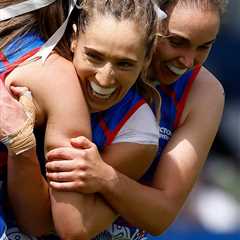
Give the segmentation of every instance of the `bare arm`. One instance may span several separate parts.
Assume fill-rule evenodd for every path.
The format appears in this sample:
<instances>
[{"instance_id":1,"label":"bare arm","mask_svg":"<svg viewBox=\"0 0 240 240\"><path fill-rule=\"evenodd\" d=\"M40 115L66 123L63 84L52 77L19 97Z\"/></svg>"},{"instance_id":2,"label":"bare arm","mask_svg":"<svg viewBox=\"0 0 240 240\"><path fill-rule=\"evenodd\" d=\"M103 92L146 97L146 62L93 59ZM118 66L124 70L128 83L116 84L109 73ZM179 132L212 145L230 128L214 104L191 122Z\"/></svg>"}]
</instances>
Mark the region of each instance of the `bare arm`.
<instances>
[{"instance_id":1,"label":"bare arm","mask_svg":"<svg viewBox=\"0 0 240 240\"><path fill-rule=\"evenodd\" d=\"M108 227L112 223L116 216L116 214L103 199L96 195L92 200L91 198L92 194L85 195L87 202L82 202L78 189L83 187L81 179L86 177L95 171L101 172L101 174L107 177L107 181L112 181L112 176L108 174L107 169L101 167L101 158L97 151L97 149L95 145L86 139L83 139L84 144L80 146L84 149L62 148L56 149L48 153L48 158L47 169L49 170L48 177L50 181L54 178L55 182L50 182L50 186L59 191L65 190L72 198L73 205L66 206L63 201L59 204L63 206L58 212L59 214L56 220L58 225L57 228L62 238L71 239L78 239L79 236L84 237L82 234L78 219L80 218L84 225L85 238L88 239L94 236ZM108 152L104 157L115 167L132 177L136 179L141 176L149 165L149 163L153 158L156 152L156 146L134 144L124 143L119 144L115 144L114 148L109 147ZM86 189L85 193L96 192L96 184L94 184L85 188ZM81 176L75 173L83 168L88 169L87 173ZM56 170L62 173L51 173ZM63 183L67 178L72 180ZM64 222L61 216L65 215ZM61 171L63 164L65 170ZM96 153L96 155L92 155L92 151ZM96 180L102 180L98 176ZM84 205L84 214L82 209Z\"/></svg>"},{"instance_id":2,"label":"bare arm","mask_svg":"<svg viewBox=\"0 0 240 240\"><path fill-rule=\"evenodd\" d=\"M114 219L116 215L112 209L106 204L103 199L94 194L88 195L84 195L77 193L63 192L52 190L50 192L52 204L52 210L55 226L57 231L62 238L74 237L76 236L84 239L95 235L106 228ZM20 155L13 162L14 168L11 167L12 181L9 187L11 197L14 201L15 211L18 217L18 221L26 231L34 234L42 231L38 225L40 221L30 222L26 220L36 216L41 217L43 221L41 222L44 226L44 219L48 216L44 215L49 213L49 206L46 183L42 177L38 166L34 149L30 152L26 152L22 157L25 161L21 161L21 168L30 170L18 172ZM38 107L42 110L46 111L47 121L47 126L45 140L46 152L56 147L69 146L70 142L69 139L80 134L75 130L79 123L80 116L74 115L67 106L84 106L76 101L69 104L66 98L62 101L62 96L68 93L72 96L74 96L69 89L69 87L59 82L62 79L57 79L59 83L56 95L56 83L47 82L47 84L37 82L33 85L26 82L21 82L20 85L28 86L33 92L35 99L42 104ZM149 148L145 146L143 147L137 145L129 148L137 157L141 156L142 158L147 157L145 162L129 175L138 176L145 170L138 171L149 165L148 161L152 159L156 151L156 146ZM109 156L116 165L119 159L125 159L129 161L128 148L123 149L128 152L121 157L121 155L114 155L118 158L113 158L110 150L107 151ZM24 196L19 193L15 193L13 186L16 188L19 178L21 178L21 185L23 184L27 187ZM119 169L127 169L123 161L119 162ZM67 122L65 116L73 116L76 121L72 123L69 117ZM24 213L20 211L25 208L29 206L30 212ZM40 189L35 188L31 183L37 181ZM45 221L45 226L48 230L47 222L49 221ZM76 96L72 99L82 99ZM63 105L58 105L60 101ZM75 114L78 109L74 109ZM32 165L27 161L32 161ZM94 206L94 215L92 210ZM47 209L44 213L43 209ZM134 154L131 159L134 159ZM77 89L75 85L74 89Z\"/></svg>"},{"instance_id":3,"label":"bare arm","mask_svg":"<svg viewBox=\"0 0 240 240\"><path fill-rule=\"evenodd\" d=\"M45 120L47 125L45 146L47 151L55 147L69 145L69 138L80 135L90 136L90 131L88 113L78 80L76 77L74 69L64 60L53 56L47 62L45 66L35 63L23 66L18 68L11 74L7 80L7 84L26 86L32 91L39 110L37 120L38 126L43 124ZM13 155L9 160L8 177L8 186L9 196L18 223L20 227L27 232L34 235L40 235L48 232L52 227L51 213L47 181L42 176L40 170L35 149L32 149L27 152L16 156ZM16 189L21 189L21 191L16 191Z\"/></svg>"},{"instance_id":4,"label":"bare arm","mask_svg":"<svg viewBox=\"0 0 240 240\"><path fill-rule=\"evenodd\" d=\"M105 198L119 214L135 225L141 227L154 234L159 234L167 228L173 221L183 205L199 174L206 159L219 125L221 119L224 103L224 94L221 86L212 75L211 75L204 69L193 87L187 108L187 112L183 118L181 124L175 132L163 153L160 161L155 173L153 182L151 187L145 186L138 183L117 172L112 169L112 173L114 181L104 181L105 185L101 187L101 192Z\"/></svg>"},{"instance_id":5,"label":"bare arm","mask_svg":"<svg viewBox=\"0 0 240 240\"><path fill-rule=\"evenodd\" d=\"M131 223L148 231L153 234L160 234L172 223L185 201L194 184L195 183L205 161L218 128L222 114L224 102L224 98L223 89L216 79L205 70L203 71L193 87L191 95L182 118L181 123L163 152L161 159L155 173L151 187L140 184L115 169L117 169L134 178L140 177L135 175L130 170L137 166L136 162L127 170L121 167L121 159L116 165L116 162L111 162L110 151L107 149L103 156L105 163L99 157L95 156L98 160L93 165L88 158L88 164L79 163L78 168L80 177L77 180L77 187L70 183L65 185L65 189L75 188L82 192L92 192L97 191L101 193L105 199L117 212ZM81 147L81 141L74 140L72 142L75 147ZM69 178L66 176L57 174L56 176L49 176L59 178L60 181L65 181L60 178ZM126 149L123 144L121 150ZM140 154L135 160L141 158ZM60 187L58 184L54 187ZM118 144L114 147L118 148ZM126 159L131 155L129 154Z\"/></svg>"},{"instance_id":6,"label":"bare arm","mask_svg":"<svg viewBox=\"0 0 240 240\"><path fill-rule=\"evenodd\" d=\"M66 191L70 192L74 200L74 194L71 193L76 191L76 199L78 197L78 188L81 188L82 178L86 179L89 175L97 173L96 177L96 181L101 180L98 176L99 172L104 176L108 176L107 170L101 167L102 162L101 157L103 157L107 162L134 179L138 179L145 172L155 155L157 149L157 145L129 143L119 143L113 144L104 149L103 153L101 155L98 153L96 145L81 136L78 143L73 146L77 148L60 148L52 150L48 154L48 162L46 166L47 170L47 176L50 182L51 187L59 191ZM104 202L99 197L95 199L95 203L91 204L90 215L84 219L85 227L85 231L89 239L101 231L106 229L114 219L115 214L111 216L108 205L102 206L98 203ZM59 215L58 221L60 233L62 238L78 238L80 229L77 220L72 218L72 214L70 214L70 210L72 211L75 209L71 209L63 213L63 208ZM94 185L86 187L84 193L97 192L95 188L96 184L92 183ZM81 212L81 205L79 205L79 210L74 211L77 217L77 211ZM59 216L64 214L66 223ZM82 174L77 173L83 169L87 170ZM158 138L156 137L155 141L158 142ZM153 123L156 120L152 119ZM66 219L69 215L68 221ZM80 203L79 200L75 201Z\"/></svg>"}]
</instances>

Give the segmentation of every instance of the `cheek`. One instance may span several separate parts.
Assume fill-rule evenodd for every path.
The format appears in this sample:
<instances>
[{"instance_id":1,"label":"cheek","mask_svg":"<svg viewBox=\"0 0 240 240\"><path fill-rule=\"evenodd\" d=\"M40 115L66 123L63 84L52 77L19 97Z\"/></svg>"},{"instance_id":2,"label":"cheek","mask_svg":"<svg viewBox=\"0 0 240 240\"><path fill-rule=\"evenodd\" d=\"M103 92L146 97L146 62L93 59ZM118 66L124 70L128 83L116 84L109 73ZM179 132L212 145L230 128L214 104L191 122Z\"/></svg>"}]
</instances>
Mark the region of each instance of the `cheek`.
<instances>
[{"instance_id":1,"label":"cheek","mask_svg":"<svg viewBox=\"0 0 240 240\"><path fill-rule=\"evenodd\" d=\"M209 49L208 51L206 51L202 53L200 53L197 57L197 64L203 64L205 62L209 55L210 51Z\"/></svg>"},{"instance_id":2,"label":"cheek","mask_svg":"<svg viewBox=\"0 0 240 240\"><path fill-rule=\"evenodd\" d=\"M135 72L124 73L126 74L121 74L121 76L119 76L119 79L121 82L122 87L127 91L128 90L134 85L137 80L139 75L140 75L140 71L133 71Z\"/></svg>"},{"instance_id":3,"label":"cheek","mask_svg":"<svg viewBox=\"0 0 240 240\"><path fill-rule=\"evenodd\" d=\"M122 87L123 85L125 89L129 89L132 85L133 86L137 79L138 75L134 74L128 74L127 76L123 77L121 77L122 81Z\"/></svg>"},{"instance_id":4,"label":"cheek","mask_svg":"<svg viewBox=\"0 0 240 240\"><path fill-rule=\"evenodd\" d=\"M176 50L171 47L168 43L164 42L163 43L159 43L157 47L156 51L154 55L154 58L158 59L159 62L159 60L161 61L165 61L172 58L176 55Z\"/></svg>"},{"instance_id":5,"label":"cheek","mask_svg":"<svg viewBox=\"0 0 240 240\"><path fill-rule=\"evenodd\" d=\"M88 66L90 65L85 62L87 61L81 61L79 60L78 62L78 59L74 59L73 62L75 68L77 73L78 77L82 79L82 80L92 75L94 71L93 71L92 67Z\"/></svg>"}]
</instances>

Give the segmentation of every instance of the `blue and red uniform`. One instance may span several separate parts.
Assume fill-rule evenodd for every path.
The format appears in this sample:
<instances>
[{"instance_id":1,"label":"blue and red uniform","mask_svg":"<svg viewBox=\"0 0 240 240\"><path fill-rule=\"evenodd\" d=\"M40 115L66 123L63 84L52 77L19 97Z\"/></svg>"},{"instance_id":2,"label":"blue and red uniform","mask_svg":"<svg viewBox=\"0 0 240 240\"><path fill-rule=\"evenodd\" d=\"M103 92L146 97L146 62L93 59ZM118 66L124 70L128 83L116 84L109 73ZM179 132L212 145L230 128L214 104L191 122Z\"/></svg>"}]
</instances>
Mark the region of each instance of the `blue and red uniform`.
<instances>
[{"instance_id":1,"label":"blue and red uniform","mask_svg":"<svg viewBox=\"0 0 240 240\"><path fill-rule=\"evenodd\" d=\"M126 122L146 101L139 95L137 90L135 86L133 86L122 100L122 101L105 111L97 113L92 113L91 118L92 130L94 143L96 144L100 151L107 145L111 144L115 137ZM37 35L33 34L29 34L15 40L5 48L1 54L0 63L0 79L4 81L7 75L19 64L23 62L27 59L34 55L44 43ZM37 149L38 157L43 168L45 163L43 147L44 133L44 129L36 130ZM0 143L0 150L1 162L4 167L2 173L6 173L7 151L3 144ZM11 230L15 228L14 221L12 221L12 217L10 215L10 224L8 218L8 226ZM21 235L18 235L20 238L21 240ZM13 231L15 235L17 233ZM16 50L16 45L18 47ZM6 179L3 181L6 182Z\"/></svg>"},{"instance_id":2,"label":"blue and red uniform","mask_svg":"<svg viewBox=\"0 0 240 240\"><path fill-rule=\"evenodd\" d=\"M164 85L158 84L156 87L160 94L162 99L161 112L161 117L159 127L160 125L160 130L159 146L157 155L155 159L149 169L144 176L143 179L146 182L151 182L155 170L161 157L162 152L173 134L173 133L178 126L183 111L193 83L197 76L202 66L198 65L192 70L187 72L183 75L175 82L169 85Z\"/></svg>"},{"instance_id":3,"label":"blue and red uniform","mask_svg":"<svg viewBox=\"0 0 240 240\"><path fill-rule=\"evenodd\" d=\"M143 178L144 181L150 181L154 171L160 159L161 153L171 137L178 124L193 82L195 79L200 69L200 65L182 76L174 84L162 86L158 84L157 88L162 98L160 129L159 149L158 154L152 165ZM146 102L143 99L138 93L134 86L127 94L122 101L106 111L91 114L91 119L93 138L93 142L97 145L100 151L107 145L111 144L119 131L124 124L132 115L136 111ZM16 52L16 43L8 46L0 55L0 77L3 81L7 74L13 70L16 65L33 55L43 43L43 41L35 35L31 36L28 35L23 37L19 43L23 44ZM124 220L119 218L111 227L110 229L97 236L96 239L111 239L113 235L116 237L130 239L143 239L147 236L145 232L127 224ZM42 165L45 163L43 152L43 137L42 130L40 130L37 135L37 149L39 158ZM5 169L7 158L6 150L3 145L0 145L1 166ZM6 173L6 170L1 170L2 176Z\"/></svg>"},{"instance_id":4,"label":"blue and red uniform","mask_svg":"<svg viewBox=\"0 0 240 240\"><path fill-rule=\"evenodd\" d=\"M193 83L197 76L201 67L199 65L192 70L186 73L180 77L177 81L172 84L163 86L159 84L156 87L160 94L162 99L161 112L160 127L160 131L159 146L157 155L155 159L146 173L141 180L146 183L146 182L150 183L154 174L156 168L160 160L161 155L164 149L178 125ZM106 236L110 236L109 231L116 237L128 239L134 239L138 240L147 238L148 234L142 230L130 225L123 219L119 218L102 237L102 239L106 239Z\"/></svg>"}]
</instances>

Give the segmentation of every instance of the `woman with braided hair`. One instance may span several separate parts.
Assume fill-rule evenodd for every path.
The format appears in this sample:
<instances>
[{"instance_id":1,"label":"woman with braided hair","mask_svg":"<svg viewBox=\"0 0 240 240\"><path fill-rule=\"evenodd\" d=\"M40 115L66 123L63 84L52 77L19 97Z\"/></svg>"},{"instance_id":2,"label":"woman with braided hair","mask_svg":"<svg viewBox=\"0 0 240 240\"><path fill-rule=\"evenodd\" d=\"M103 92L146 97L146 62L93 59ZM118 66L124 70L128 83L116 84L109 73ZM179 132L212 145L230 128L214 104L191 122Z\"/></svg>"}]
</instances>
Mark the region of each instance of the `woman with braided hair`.
<instances>
[{"instance_id":1,"label":"woman with braided hair","mask_svg":"<svg viewBox=\"0 0 240 240\"><path fill-rule=\"evenodd\" d=\"M76 1L43 1L14 1L0 9L1 27L2 79L7 89L17 92L23 98L29 97L28 92L19 90L16 86L24 86L31 90L36 110L36 123L26 111L27 118L23 122L23 128L16 128L8 121L8 131L0 138L9 151L8 168L8 182L7 186L11 207L15 213L17 222L24 231L37 235L49 232L52 227L48 194L48 184L42 176L38 164L38 158L43 167L49 150L62 148L63 160L67 161L72 169L76 167L75 157L84 151L84 156L91 154L91 150L97 147L85 137L81 136L81 151L71 146L70 138L80 135L90 136L89 131L81 131L74 125L79 124L84 130L88 130L87 113L82 96L82 90L91 114L92 133L93 139L101 153L101 157L115 168L133 178L137 179L143 174L155 155L158 143L158 127L153 114L147 102L159 106L159 97L152 87L144 82L146 70L150 62L156 39L156 33L158 21L155 6L152 1L129 0L122 1L118 0L107 1L87 0L77 4ZM50 188L50 195L54 223L57 233L64 239L74 238L88 239L106 228L115 218L115 212L96 194L86 194L58 191ZM17 229L11 215L7 213L9 235ZM54 47L56 42L63 34L64 36L50 56L45 51ZM143 130L141 121L146 121L150 124ZM74 70L71 63L60 56L73 60ZM1 121L1 130L6 126L6 122ZM44 43L56 30L57 31L50 40ZM35 136L31 131L35 122ZM3 86L1 90L7 94L7 90ZM8 21L8 15L15 18ZM128 229L134 234L135 229ZM4 113L4 104L0 104L2 108ZM11 112L5 110L6 114L11 114ZM135 119L141 120L136 124ZM12 103L17 108L16 102ZM0 99L4 103L6 99ZM35 138L37 143L35 148Z\"/></svg>"}]
</instances>

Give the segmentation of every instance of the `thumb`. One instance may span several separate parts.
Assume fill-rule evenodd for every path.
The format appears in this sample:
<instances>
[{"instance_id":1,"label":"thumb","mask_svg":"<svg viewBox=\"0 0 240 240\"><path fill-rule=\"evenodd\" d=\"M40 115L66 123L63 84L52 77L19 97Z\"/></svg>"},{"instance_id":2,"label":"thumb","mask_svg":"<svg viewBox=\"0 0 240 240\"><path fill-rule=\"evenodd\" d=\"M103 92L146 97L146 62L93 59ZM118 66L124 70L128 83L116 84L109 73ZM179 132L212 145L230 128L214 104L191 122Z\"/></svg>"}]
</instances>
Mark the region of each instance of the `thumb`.
<instances>
[{"instance_id":1,"label":"thumb","mask_svg":"<svg viewBox=\"0 0 240 240\"><path fill-rule=\"evenodd\" d=\"M69 141L71 141L71 145L76 148L87 149L88 149L94 146L95 144L93 143L87 138L83 136L78 136L80 137L73 138Z\"/></svg>"}]
</instances>

